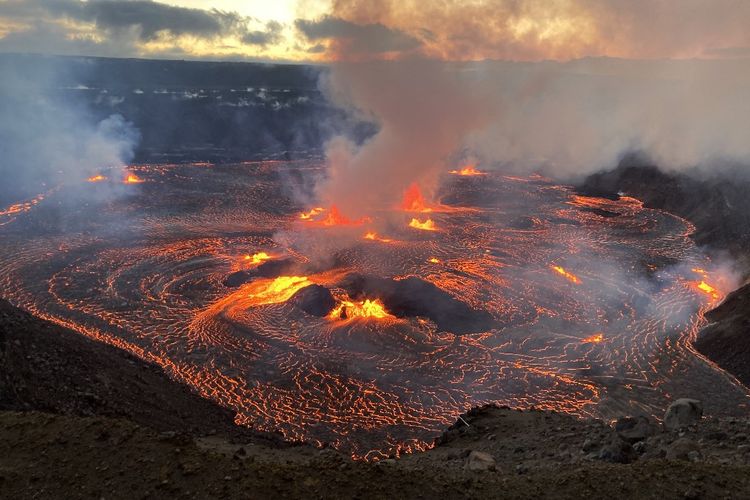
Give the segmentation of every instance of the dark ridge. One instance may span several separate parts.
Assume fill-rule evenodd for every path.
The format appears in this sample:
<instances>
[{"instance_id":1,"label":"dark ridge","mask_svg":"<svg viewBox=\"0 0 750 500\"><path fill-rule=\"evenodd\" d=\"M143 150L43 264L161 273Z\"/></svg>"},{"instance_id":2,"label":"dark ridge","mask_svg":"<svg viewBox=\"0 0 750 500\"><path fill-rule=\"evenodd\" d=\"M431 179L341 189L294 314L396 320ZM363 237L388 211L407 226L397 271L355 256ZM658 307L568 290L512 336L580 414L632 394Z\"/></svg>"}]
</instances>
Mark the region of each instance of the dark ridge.
<instances>
[{"instance_id":1,"label":"dark ridge","mask_svg":"<svg viewBox=\"0 0 750 500\"><path fill-rule=\"evenodd\" d=\"M158 431L174 431L199 435L218 434L232 440L259 442L281 446L282 439L274 435L264 434L234 424L234 412L214 404L191 391L189 387L170 379L160 367L146 362L120 349L91 340L73 331L38 318L0 299L0 410L31 411L43 411L57 414L124 418Z\"/></svg>"},{"instance_id":2,"label":"dark ridge","mask_svg":"<svg viewBox=\"0 0 750 500\"><path fill-rule=\"evenodd\" d=\"M617 199L619 193L634 197L642 201L646 207L664 210L689 220L697 227L692 237L696 244L717 251L727 250L737 258L746 260L746 250L750 244L750 197L746 195L750 190L750 180L737 174L717 174L711 177L701 178L696 174L665 172L641 158L629 156L623 159L619 166L613 170L594 174L586 178L576 190L583 195Z\"/></svg>"},{"instance_id":3,"label":"dark ridge","mask_svg":"<svg viewBox=\"0 0 750 500\"><path fill-rule=\"evenodd\" d=\"M329 289L321 285L314 284L306 287L300 290L291 297L290 301L295 305L307 313L314 316L321 317L327 316L333 309L336 302Z\"/></svg>"},{"instance_id":4,"label":"dark ridge","mask_svg":"<svg viewBox=\"0 0 750 500\"><path fill-rule=\"evenodd\" d=\"M489 312L473 309L463 302L454 298L449 294L433 284L416 277L397 280L357 274L351 274L346 277L341 285L351 297L359 299L366 298L379 298L390 313L398 317L426 317L433 321L439 329L457 334L466 334L486 331L496 322Z\"/></svg>"},{"instance_id":5,"label":"dark ridge","mask_svg":"<svg viewBox=\"0 0 750 500\"><path fill-rule=\"evenodd\" d=\"M719 306L706 314L706 318L712 323L701 331L694 345L697 350L739 379L746 386L750 387L750 283L729 294Z\"/></svg>"}]
</instances>

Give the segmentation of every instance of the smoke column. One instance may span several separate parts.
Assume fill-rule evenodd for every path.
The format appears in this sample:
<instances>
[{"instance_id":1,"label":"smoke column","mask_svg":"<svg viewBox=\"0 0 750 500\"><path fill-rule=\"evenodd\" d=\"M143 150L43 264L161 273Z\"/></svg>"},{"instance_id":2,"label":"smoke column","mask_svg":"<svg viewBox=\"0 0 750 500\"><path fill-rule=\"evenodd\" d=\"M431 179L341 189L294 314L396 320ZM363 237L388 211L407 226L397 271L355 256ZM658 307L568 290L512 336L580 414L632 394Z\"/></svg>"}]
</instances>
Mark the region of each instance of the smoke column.
<instances>
[{"instance_id":1,"label":"smoke column","mask_svg":"<svg viewBox=\"0 0 750 500\"><path fill-rule=\"evenodd\" d=\"M750 65L737 61L636 61L601 59L588 59L569 62L515 63L506 62L452 63L417 61L342 63L335 66L323 88L336 104L356 111L380 126L376 135L359 147L340 137L333 140L328 149L330 179L319 187L321 199L352 210L392 205L411 182L433 182L439 173L455 167L456 157L470 155L480 159L482 166L520 173L541 172L564 180L614 166L626 152L644 152L665 169L700 167L709 170L723 164L750 164L750 102L746 89L750 88Z\"/></svg>"}]
</instances>

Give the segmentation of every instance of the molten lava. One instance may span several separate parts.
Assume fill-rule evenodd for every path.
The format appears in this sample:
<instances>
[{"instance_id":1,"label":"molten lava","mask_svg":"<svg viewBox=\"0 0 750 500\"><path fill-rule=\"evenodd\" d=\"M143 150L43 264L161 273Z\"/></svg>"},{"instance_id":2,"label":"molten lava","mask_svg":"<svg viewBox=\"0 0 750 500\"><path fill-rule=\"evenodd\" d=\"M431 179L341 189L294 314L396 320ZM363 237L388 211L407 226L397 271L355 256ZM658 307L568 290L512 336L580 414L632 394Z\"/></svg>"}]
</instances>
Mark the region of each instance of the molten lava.
<instances>
[{"instance_id":1,"label":"molten lava","mask_svg":"<svg viewBox=\"0 0 750 500\"><path fill-rule=\"evenodd\" d=\"M416 183L412 183L404 193L403 201L401 207L403 210L417 212L430 212L433 210L426 203L419 187Z\"/></svg>"},{"instance_id":2,"label":"molten lava","mask_svg":"<svg viewBox=\"0 0 750 500\"><path fill-rule=\"evenodd\" d=\"M377 319L396 318L387 312L383 303L378 299L366 299L363 301L354 302L349 300L343 300L329 313L328 318L334 319L374 318Z\"/></svg>"},{"instance_id":3,"label":"molten lava","mask_svg":"<svg viewBox=\"0 0 750 500\"><path fill-rule=\"evenodd\" d=\"M722 295L721 292L707 282L708 276L708 272L702 268L695 267L695 268L690 269L695 273L701 276L701 280L699 283L698 281L692 282L693 287L701 292L706 294L716 300L720 299Z\"/></svg>"},{"instance_id":4,"label":"molten lava","mask_svg":"<svg viewBox=\"0 0 750 500\"><path fill-rule=\"evenodd\" d=\"M95 182L100 182L106 180L106 177L100 174L98 175L92 176L87 179L88 182L97 183Z\"/></svg>"},{"instance_id":5,"label":"molten lava","mask_svg":"<svg viewBox=\"0 0 750 500\"><path fill-rule=\"evenodd\" d=\"M270 255L265 252L259 252L252 255L247 254L243 256L243 260L247 261L251 264L257 265L263 262L272 258Z\"/></svg>"},{"instance_id":6,"label":"molten lava","mask_svg":"<svg viewBox=\"0 0 750 500\"><path fill-rule=\"evenodd\" d=\"M575 284L580 284L581 280L573 274L567 271L561 266L552 265L550 268L571 282Z\"/></svg>"},{"instance_id":7,"label":"molten lava","mask_svg":"<svg viewBox=\"0 0 750 500\"><path fill-rule=\"evenodd\" d=\"M385 243L390 243L394 241L392 239L379 237L377 233L375 232L368 232L363 236L363 240L364 239L372 241L377 241Z\"/></svg>"},{"instance_id":8,"label":"molten lava","mask_svg":"<svg viewBox=\"0 0 750 500\"><path fill-rule=\"evenodd\" d=\"M314 208L307 212L299 214L299 218L304 221L313 222L320 225L327 226L354 225L360 225L368 221L370 219L364 218L354 221L350 219L341 213L336 205L331 205L330 209L328 209L325 217L316 219L316 217L326 212L326 208L318 207Z\"/></svg>"},{"instance_id":9,"label":"molten lava","mask_svg":"<svg viewBox=\"0 0 750 500\"><path fill-rule=\"evenodd\" d=\"M317 208L312 208L310 211L301 213L299 214L299 218L303 220L311 220L316 216L320 214L325 211L325 209L321 207L315 207Z\"/></svg>"},{"instance_id":10,"label":"molten lava","mask_svg":"<svg viewBox=\"0 0 750 500\"><path fill-rule=\"evenodd\" d=\"M440 263L440 261L439 259L435 257L432 257L427 261L434 264L436 264Z\"/></svg>"},{"instance_id":11,"label":"molten lava","mask_svg":"<svg viewBox=\"0 0 750 500\"><path fill-rule=\"evenodd\" d=\"M340 213L339 209L334 205L332 205L328 213L327 217L323 220L323 224L327 226L343 225L347 225L356 224L347 217Z\"/></svg>"},{"instance_id":12,"label":"molten lava","mask_svg":"<svg viewBox=\"0 0 750 500\"><path fill-rule=\"evenodd\" d=\"M721 295L719 291L715 288L704 281L699 281L701 282L695 285L697 289L705 293L710 296L714 299L719 299Z\"/></svg>"},{"instance_id":13,"label":"molten lava","mask_svg":"<svg viewBox=\"0 0 750 500\"><path fill-rule=\"evenodd\" d=\"M427 220L423 222L413 217L409 223L409 227L421 230L432 231L436 231L437 229L434 223L431 219L427 219Z\"/></svg>"},{"instance_id":14,"label":"molten lava","mask_svg":"<svg viewBox=\"0 0 750 500\"><path fill-rule=\"evenodd\" d=\"M261 305L285 302L291 298L296 292L304 288L313 284L307 277L295 276L284 276L273 279L262 280L252 283L245 291L249 292L246 296L252 300L253 305Z\"/></svg>"},{"instance_id":15,"label":"molten lava","mask_svg":"<svg viewBox=\"0 0 750 500\"><path fill-rule=\"evenodd\" d=\"M585 343L600 343L604 340L604 336L603 333L595 333L588 337L585 338L580 342Z\"/></svg>"},{"instance_id":16,"label":"molten lava","mask_svg":"<svg viewBox=\"0 0 750 500\"><path fill-rule=\"evenodd\" d=\"M137 175L131 173L126 176L126 177L123 181L124 183L129 184L143 183L145 181L137 176Z\"/></svg>"},{"instance_id":17,"label":"molten lava","mask_svg":"<svg viewBox=\"0 0 750 500\"><path fill-rule=\"evenodd\" d=\"M477 170L472 166L467 166L458 170L453 170L448 173L456 175L465 176L479 176L486 175L486 173Z\"/></svg>"}]
</instances>

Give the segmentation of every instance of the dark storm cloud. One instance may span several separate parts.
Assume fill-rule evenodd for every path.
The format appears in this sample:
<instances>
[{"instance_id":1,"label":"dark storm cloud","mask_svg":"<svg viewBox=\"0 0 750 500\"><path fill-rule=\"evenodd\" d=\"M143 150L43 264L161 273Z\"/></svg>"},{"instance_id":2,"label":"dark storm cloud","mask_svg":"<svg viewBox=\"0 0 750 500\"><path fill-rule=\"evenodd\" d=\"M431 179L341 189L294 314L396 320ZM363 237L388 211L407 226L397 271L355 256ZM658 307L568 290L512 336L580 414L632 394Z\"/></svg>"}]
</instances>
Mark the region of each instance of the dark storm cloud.
<instances>
[{"instance_id":1,"label":"dark storm cloud","mask_svg":"<svg viewBox=\"0 0 750 500\"><path fill-rule=\"evenodd\" d=\"M87 2L76 0L47 0L13 1L0 5L0 16L8 18L60 18L95 24L98 29L108 32L137 29L139 38L145 41L152 40L162 33L180 36L188 34L204 38L209 38L238 32L244 25L244 18L237 14L213 10L205 10L172 6L157 2L145 0L91 0Z\"/></svg>"},{"instance_id":2,"label":"dark storm cloud","mask_svg":"<svg viewBox=\"0 0 750 500\"><path fill-rule=\"evenodd\" d=\"M295 21L296 28L311 42L329 39L337 41L346 45L347 50L356 53L378 53L398 51L408 51L419 47L422 43L417 39L401 31L389 28L380 23L368 24L357 24L335 17L327 16L315 21L300 19Z\"/></svg>"},{"instance_id":3,"label":"dark storm cloud","mask_svg":"<svg viewBox=\"0 0 750 500\"><path fill-rule=\"evenodd\" d=\"M249 45L253 45L264 46L276 43L280 41L282 37L281 34L283 27L281 24L275 21L271 21L266 24L266 30L264 31L259 30L255 31L250 31L241 38L242 42Z\"/></svg>"}]
</instances>

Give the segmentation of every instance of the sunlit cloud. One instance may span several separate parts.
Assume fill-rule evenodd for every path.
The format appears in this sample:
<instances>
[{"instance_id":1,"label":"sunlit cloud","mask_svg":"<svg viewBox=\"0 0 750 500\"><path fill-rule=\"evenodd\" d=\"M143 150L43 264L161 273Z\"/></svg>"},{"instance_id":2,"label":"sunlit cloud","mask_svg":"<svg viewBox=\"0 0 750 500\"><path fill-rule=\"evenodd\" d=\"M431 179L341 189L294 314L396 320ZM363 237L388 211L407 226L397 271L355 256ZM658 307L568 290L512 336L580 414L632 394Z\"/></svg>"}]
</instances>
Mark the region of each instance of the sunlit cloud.
<instances>
[{"instance_id":1,"label":"sunlit cloud","mask_svg":"<svg viewBox=\"0 0 750 500\"><path fill-rule=\"evenodd\" d=\"M0 3L0 51L57 53L135 57L167 57L246 60L319 61L410 58L415 56L453 61L500 60L565 60L588 57L651 58L735 58L750 56L750 2L731 0L685 0L681 2L662 0L448 0L438 3L413 0L383 0L376 2L360 0L291 0L271 2L256 0L7 0Z\"/></svg>"}]
</instances>

